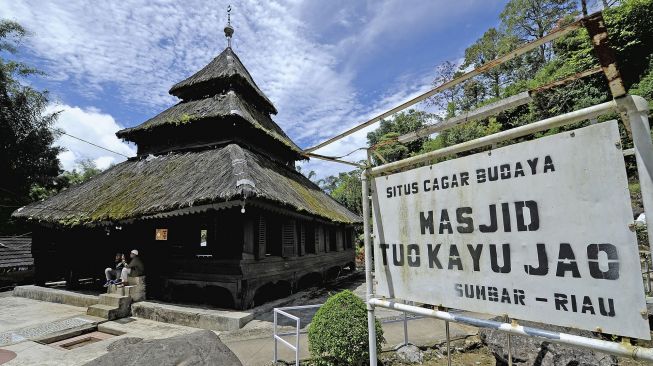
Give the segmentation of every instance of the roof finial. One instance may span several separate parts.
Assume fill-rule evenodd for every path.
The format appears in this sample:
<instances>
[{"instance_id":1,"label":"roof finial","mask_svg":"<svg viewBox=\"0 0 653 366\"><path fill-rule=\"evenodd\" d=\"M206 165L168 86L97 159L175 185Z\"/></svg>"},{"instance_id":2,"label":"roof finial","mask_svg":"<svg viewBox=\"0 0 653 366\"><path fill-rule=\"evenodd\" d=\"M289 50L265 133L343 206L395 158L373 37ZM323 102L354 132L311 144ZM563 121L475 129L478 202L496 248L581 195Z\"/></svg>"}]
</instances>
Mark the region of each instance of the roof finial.
<instances>
[{"instance_id":1,"label":"roof finial","mask_svg":"<svg viewBox=\"0 0 653 366\"><path fill-rule=\"evenodd\" d=\"M231 48L231 39L234 32L234 28L231 25L230 15L231 11L231 5L228 5L227 10L228 21L227 24L224 29L225 35L228 41L228 48Z\"/></svg>"}]
</instances>

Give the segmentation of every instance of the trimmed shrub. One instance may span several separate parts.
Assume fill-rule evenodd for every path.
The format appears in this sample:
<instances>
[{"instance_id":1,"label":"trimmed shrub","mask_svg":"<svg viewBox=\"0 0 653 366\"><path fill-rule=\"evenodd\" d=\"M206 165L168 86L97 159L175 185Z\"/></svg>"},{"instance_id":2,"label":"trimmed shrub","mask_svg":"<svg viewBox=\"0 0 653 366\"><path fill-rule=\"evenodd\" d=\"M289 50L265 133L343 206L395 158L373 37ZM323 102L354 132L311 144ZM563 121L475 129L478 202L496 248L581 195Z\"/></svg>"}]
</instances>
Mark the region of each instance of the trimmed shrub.
<instances>
[{"instance_id":1,"label":"trimmed shrub","mask_svg":"<svg viewBox=\"0 0 653 366\"><path fill-rule=\"evenodd\" d=\"M345 290L329 298L326 302L316 313L308 329L309 350L317 365L326 366L363 365L369 360L369 350L367 320L367 312L365 303L351 291ZM376 339L377 353L381 351L381 344L385 342L382 328L378 320L375 319L377 340Z\"/></svg>"}]
</instances>

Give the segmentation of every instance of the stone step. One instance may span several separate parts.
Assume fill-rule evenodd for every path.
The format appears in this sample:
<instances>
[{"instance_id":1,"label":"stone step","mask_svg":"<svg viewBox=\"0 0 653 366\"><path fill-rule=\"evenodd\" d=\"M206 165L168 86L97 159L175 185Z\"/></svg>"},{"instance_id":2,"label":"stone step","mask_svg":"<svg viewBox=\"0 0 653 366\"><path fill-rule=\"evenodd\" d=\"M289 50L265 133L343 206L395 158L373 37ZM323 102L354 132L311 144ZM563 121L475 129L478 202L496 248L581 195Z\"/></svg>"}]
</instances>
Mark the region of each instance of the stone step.
<instances>
[{"instance_id":1,"label":"stone step","mask_svg":"<svg viewBox=\"0 0 653 366\"><path fill-rule=\"evenodd\" d=\"M142 301L146 299L146 291L144 286L142 285L135 285L133 286L125 286L124 289L124 293L125 295L130 297L134 303L135 302Z\"/></svg>"},{"instance_id":2,"label":"stone step","mask_svg":"<svg viewBox=\"0 0 653 366\"><path fill-rule=\"evenodd\" d=\"M141 284L142 285L128 285L124 286L110 285L107 290L107 294L114 294L122 296L126 296L130 297L133 302L143 301L146 297L146 292L145 285Z\"/></svg>"},{"instance_id":3,"label":"stone step","mask_svg":"<svg viewBox=\"0 0 653 366\"><path fill-rule=\"evenodd\" d=\"M87 307L100 302L97 296L81 294L75 292L32 285L27 286L16 286L13 292L13 296L22 297L37 300L64 304L81 307Z\"/></svg>"},{"instance_id":4,"label":"stone step","mask_svg":"<svg viewBox=\"0 0 653 366\"><path fill-rule=\"evenodd\" d=\"M109 320L114 320L120 318L120 308L108 305L96 304L88 307L87 311L87 315L99 317Z\"/></svg>"},{"instance_id":5,"label":"stone step","mask_svg":"<svg viewBox=\"0 0 653 366\"><path fill-rule=\"evenodd\" d=\"M117 307L128 307L131 302L130 296L125 296L118 294L100 294L99 297L99 304L112 306Z\"/></svg>"}]
</instances>

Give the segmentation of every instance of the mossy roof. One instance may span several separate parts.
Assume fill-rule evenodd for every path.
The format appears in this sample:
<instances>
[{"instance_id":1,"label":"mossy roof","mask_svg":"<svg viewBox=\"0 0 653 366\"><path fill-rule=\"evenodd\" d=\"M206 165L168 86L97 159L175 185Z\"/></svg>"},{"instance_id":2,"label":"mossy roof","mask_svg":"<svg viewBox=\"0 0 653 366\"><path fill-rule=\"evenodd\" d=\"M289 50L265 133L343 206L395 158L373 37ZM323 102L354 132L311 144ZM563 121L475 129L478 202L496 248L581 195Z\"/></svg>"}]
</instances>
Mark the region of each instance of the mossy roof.
<instances>
[{"instance_id":1,"label":"mossy roof","mask_svg":"<svg viewBox=\"0 0 653 366\"><path fill-rule=\"evenodd\" d=\"M227 92L203 99L193 101L181 102L139 125L118 131L116 135L121 138L129 139L132 134L149 131L161 126L184 125L195 121L212 119L217 123L223 122L228 117L240 118L254 127L264 132L276 140L284 144L300 156L302 151L270 117L269 114L260 112L234 91Z\"/></svg>"},{"instance_id":2,"label":"mossy roof","mask_svg":"<svg viewBox=\"0 0 653 366\"><path fill-rule=\"evenodd\" d=\"M174 152L163 155L128 160L109 169L85 183L68 189L44 201L33 203L14 212L15 217L74 226L85 224L133 219L201 205L253 198L272 202L298 212L341 223L358 223L362 219L334 200L313 183L295 170L236 144L231 144L221 147L199 151Z\"/></svg>"},{"instance_id":3,"label":"mossy roof","mask_svg":"<svg viewBox=\"0 0 653 366\"><path fill-rule=\"evenodd\" d=\"M212 95L231 88L235 88L243 94L251 96L252 102L262 110L276 115L277 111L272 103L256 84L251 76L238 57L232 49L228 47L219 55L203 68L188 78L176 84L170 89L169 93L184 100L201 98L206 95Z\"/></svg>"}]
</instances>

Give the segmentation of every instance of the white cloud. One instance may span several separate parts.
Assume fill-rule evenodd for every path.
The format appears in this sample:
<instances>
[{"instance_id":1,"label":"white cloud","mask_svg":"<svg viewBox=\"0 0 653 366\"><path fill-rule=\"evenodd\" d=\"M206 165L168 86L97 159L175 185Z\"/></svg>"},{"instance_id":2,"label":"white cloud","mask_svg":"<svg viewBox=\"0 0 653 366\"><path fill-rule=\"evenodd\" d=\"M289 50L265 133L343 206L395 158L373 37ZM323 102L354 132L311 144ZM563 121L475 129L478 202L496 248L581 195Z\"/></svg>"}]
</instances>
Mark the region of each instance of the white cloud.
<instances>
[{"instance_id":1,"label":"white cloud","mask_svg":"<svg viewBox=\"0 0 653 366\"><path fill-rule=\"evenodd\" d=\"M375 105L364 105L354 84L361 61L382 53L386 44L408 38L432 25L459 21L456 16L471 8L484 5L481 0L439 1L407 0L390 0L359 3L341 0L335 6L327 6L324 2L243 0L233 7L234 48L260 87L276 105L280 113L275 119L300 146L307 147L336 134L400 102L423 86L421 78L415 83L398 83ZM204 66L226 46L222 29L226 21L225 10L229 1L125 0L121 2L73 0L63 2L54 0L27 0L0 2L0 11L4 17L15 19L34 33L27 42L32 52L41 59L52 80L66 89L75 90L87 97L91 104L108 93L125 103L114 108L135 108L152 115L176 102L167 92L171 86ZM337 155L352 146L365 145L365 135L364 131L324 151ZM80 149L61 155L64 166L81 157ZM320 168L320 175L330 174L344 167L328 163L336 168ZM315 37L326 33L333 34L330 40ZM108 164L110 155L106 155L100 164ZM87 114L102 115L86 109ZM77 134L79 126L70 126Z\"/></svg>"},{"instance_id":2,"label":"white cloud","mask_svg":"<svg viewBox=\"0 0 653 366\"><path fill-rule=\"evenodd\" d=\"M63 168L70 171L76 168L79 161L88 159L93 160L98 168L105 169L111 165L126 160L124 156L135 156L137 150L132 146L122 141L115 136L115 132L122 128L111 115L103 113L97 109L91 108L84 109L63 104L48 106L46 112L60 112L55 127L66 133L116 152L117 154L107 151L87 143L66 135L62 135L55 141L55 145L60 146L67 149L58 156Z\"/></svg>"}]
</instances>

